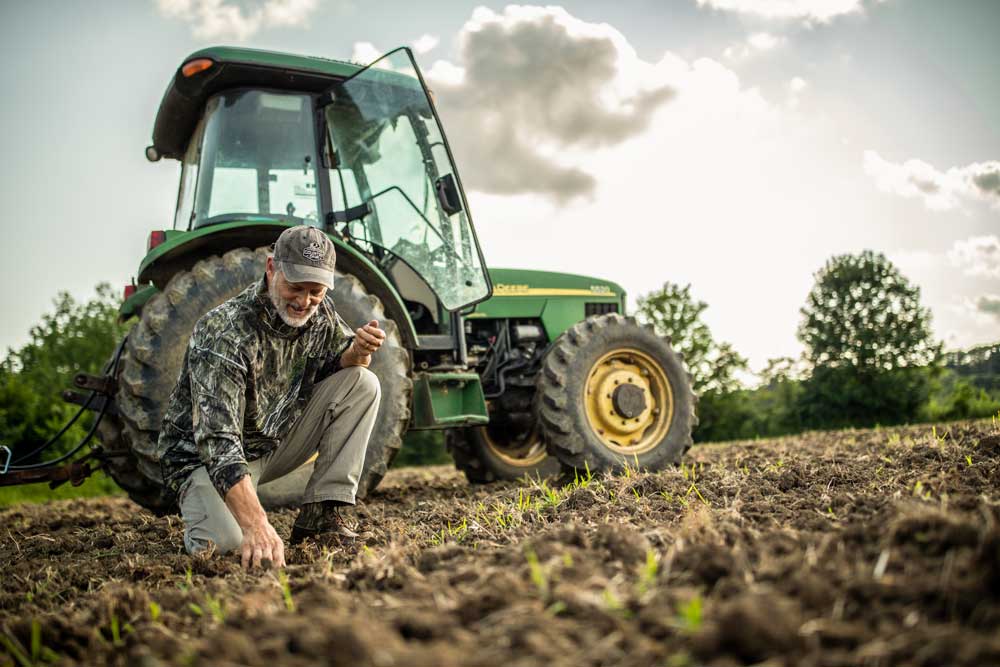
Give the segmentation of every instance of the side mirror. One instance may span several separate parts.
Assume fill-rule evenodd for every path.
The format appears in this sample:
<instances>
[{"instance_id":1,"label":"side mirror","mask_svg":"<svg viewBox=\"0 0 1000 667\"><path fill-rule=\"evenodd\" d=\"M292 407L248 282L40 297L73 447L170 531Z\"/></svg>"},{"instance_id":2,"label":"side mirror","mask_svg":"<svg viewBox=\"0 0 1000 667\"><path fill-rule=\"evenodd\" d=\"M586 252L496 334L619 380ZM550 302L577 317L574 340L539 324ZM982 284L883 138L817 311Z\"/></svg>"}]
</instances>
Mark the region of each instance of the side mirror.
<instances>
[{"instance_id":1,"label":"side mirror","mask_svg":"<svg viewBox=\"0 0 1000 667\"><path fill-rule=\"evenodd\" d=\"M145 155L148 161L152 162L156 162L160 160L162 156L161 155L155 146L151 145L145 148Z\"/></svg>"},{"instance_id":2,"label":"side mirror","mask_svg":"<svg viewBox=\"0 0 1000 667\"><path fill-rule=\"evenodd\" d=\"M435 182L435 188L440 205L446 214L450 216L462 211L463 209L457 186L453 175L450 173L438 178Z\"/></svg>"}]
</instances>

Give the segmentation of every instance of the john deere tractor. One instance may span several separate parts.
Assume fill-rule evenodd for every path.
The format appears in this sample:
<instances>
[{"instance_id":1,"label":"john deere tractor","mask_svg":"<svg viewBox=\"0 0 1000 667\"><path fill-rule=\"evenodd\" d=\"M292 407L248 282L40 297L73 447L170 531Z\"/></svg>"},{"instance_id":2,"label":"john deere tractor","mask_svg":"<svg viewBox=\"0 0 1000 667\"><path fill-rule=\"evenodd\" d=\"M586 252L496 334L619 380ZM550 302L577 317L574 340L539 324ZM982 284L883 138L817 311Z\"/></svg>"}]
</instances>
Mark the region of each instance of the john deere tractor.
<instances>
[{"instance_id":1,"label":"john deere tractor","mask_svg":"<svg viewBox=\"0 0 1000 667\"><path fill-rule=\"evenodd\" d=\"M332 60L234 48L209 48L187 57L169 83L156 118L148 160L172 159L180 162L180 181L173 227L152 232L134 284L127 287L121 317L138 319L104 376L78 379L79 384L105 393L99 432L103 465L136 502L157 512L169 511L175 500L163 489L156 447L161 419L193 326L204 313L261 277L268 248L286 226L309 224L325 231L338 249L335 306L352 328L377 319L389 336L370 367L382 382L382 402L366 458L359 493L362 497L379 485L409 429L447 429L447 442L456 464L474 482L554 474L565 468L613 469L625 465L656 470L678 460L691 442L695 405L686 370L667 342L625 315L625 294L617 284L598 278L538 271L486 268L460 179L431 96L409 49L397 49L367 67ZM309 463L292 475L261 487L261 498L269 505L294 504L311 470Z\"/></svg>"}]
</instances>

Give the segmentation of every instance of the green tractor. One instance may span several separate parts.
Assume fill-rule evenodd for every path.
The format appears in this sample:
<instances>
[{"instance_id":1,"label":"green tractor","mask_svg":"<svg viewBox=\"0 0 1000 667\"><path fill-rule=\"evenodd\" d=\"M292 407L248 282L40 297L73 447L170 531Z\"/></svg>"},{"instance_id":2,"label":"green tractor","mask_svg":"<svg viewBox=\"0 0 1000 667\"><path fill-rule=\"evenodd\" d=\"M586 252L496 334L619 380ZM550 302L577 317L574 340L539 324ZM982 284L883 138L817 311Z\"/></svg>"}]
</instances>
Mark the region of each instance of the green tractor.
<instances>
[{"instance_id":1,"label":"green tractor","mask_svg":"<svg viewBox=\"0 0 1000 667\"><path fill-rule=\"evenodd\" d=\"M134 284L127 286L121 316L138 320L103 377L77 378L77 385L103 391L99 457L113 478L140 504L158 513L170 511L175 501L162 487L156 446L162 415L195 321L260 277L269 247L285 227L307 223L325 231L338 249L335 306L352 328L378 319L388 338L371 365L382 383L382 402L364 466L359 495L370 493L384 476L409 429L443 429L456 464L473 483L559 473L561 468L613 469L626 465L655 470L677 461L690 445L695 416L689 376L668 342L625 316L625 294L618 285L598 278L536 271L486 268L452 154L422 76L408 48L395 50L367 67L325 59L234 48L209 48L187 57L170 82L156 118L148 160L179 160L180 182L173 228L152 232ZM308 463L294 474L261 487L261 499L269 506L294 504L311 471Z\"/></svg>"}]
</instances>

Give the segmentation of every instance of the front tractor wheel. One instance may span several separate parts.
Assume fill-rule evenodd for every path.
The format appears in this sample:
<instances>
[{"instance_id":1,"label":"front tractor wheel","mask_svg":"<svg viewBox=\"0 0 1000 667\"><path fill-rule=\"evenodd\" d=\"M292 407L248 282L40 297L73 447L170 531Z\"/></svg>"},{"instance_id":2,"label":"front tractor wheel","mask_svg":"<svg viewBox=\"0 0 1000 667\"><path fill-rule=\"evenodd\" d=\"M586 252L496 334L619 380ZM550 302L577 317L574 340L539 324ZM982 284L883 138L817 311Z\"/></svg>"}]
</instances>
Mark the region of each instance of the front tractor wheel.
<instances>
[{"instance_id":1,"label":"front tractor wheel","mask_svg":"<svg viewBox=\"0 0 1000 667\"><path fill-rule=\"evenodd\" d=\"M691 433L696 421L690 380L681 360L666 340L656 335L651 328L638 325L635 320L614 313L589 318L575 325L560 336L546 356L538 380L538 409L543 435L550 451L568 468L599 470L620 470L626 466L655 471L677 462L692 443Z\"/></svg>"},{"instance_id":2,"label":"front tractor wheel","mask_svg":"<svg viewBox=\"0 0 1000 667\"><path fill-rule=\"evenodd\" d=\"M453 457L456 467L464 472L469 482L476 484L504 480L518 480L525 476L546 478L557 475L560 470L559 461L548 455L537 427L526 434L516 435L506 428L492 423L488 426L445 431L447 447Z\"/></svg>"}]
</instances>

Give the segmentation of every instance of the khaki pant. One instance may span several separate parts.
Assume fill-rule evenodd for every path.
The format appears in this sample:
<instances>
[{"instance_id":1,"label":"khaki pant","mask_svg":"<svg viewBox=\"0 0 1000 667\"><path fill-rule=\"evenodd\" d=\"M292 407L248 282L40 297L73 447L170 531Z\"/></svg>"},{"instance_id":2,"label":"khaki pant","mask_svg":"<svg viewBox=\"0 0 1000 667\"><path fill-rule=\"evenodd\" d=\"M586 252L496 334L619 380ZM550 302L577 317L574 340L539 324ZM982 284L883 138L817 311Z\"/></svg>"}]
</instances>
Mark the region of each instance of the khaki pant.
<instances>
[{"instance_id":1,"label":"khaki pant","mask_svg":"<svg viewBox=\"0 0 1000 667\"><path fill-rule=\"evenodd\" d=\"M314 454L318 455L302 498L303 503L333 500L354 504L369 438L375 422L380 398L380 386L376 375L364 367L349 367L318 383L303 413L277 448L267 456L248 463L254 487L281 477L297 469ZM208 541L213 541L219 554L237 550L242 542L242 530L210 480L206 468L197 468L179 490L179 505L185 526L184 543L189 554L208 548Z\"/></svg>"}]
</instances>

